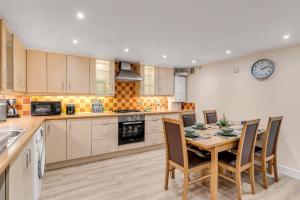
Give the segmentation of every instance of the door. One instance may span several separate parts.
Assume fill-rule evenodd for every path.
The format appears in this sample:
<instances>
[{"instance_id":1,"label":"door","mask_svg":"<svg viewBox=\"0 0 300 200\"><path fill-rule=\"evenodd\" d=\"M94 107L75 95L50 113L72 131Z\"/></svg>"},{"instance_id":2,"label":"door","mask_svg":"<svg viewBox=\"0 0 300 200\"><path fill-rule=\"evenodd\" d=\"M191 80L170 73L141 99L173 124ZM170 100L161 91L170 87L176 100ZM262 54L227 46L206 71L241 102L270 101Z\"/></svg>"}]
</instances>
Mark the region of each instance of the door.
<instances>
[{"instance_id":1,"label":"door","mask_svg":"<svg viewBox=\"0 0 300 200\"><path fill-rule=\"evenodd\" d=\"M67 83L68 81L67 89L67 93L76 94L89 94L90 92L90 78L89 80L90 72L90 59L86 57L72 56L67 56Z\"/></svg>"},{"instance_id":2,"label":"door","mask_svg":"<svg viewBox=\"0 0 300 200\"><path fill-rule=\"evenodd\" d=\"M48 89L48 93L66 93L67 64L67 56L62 54L48 53L47 54L47 77Z\"/></svg>"},{"instance_id":3,"label":"door","mask_svg":"<svg viewBox=\"0 0 300 200\"><path fill-rule=\"evenodd\" d=\"M67 124L66 120L50 120L46 122L46 162L47 164L52 163L63 161L65 161L67 158Z\"/></svg>"},{"instance_id":4,"label":"door","mask_svg":"<svg viewBox=\"0 0 300 200\"><path fill-rule=\"evenodd\" d=\"M25 48L19 39L14 35L13 38L13 90L17 92L26 92L26 52Z\"/></svg>"},{"instance_id":5,"label":"door","mask_svg":"<svg viewBox=\"0 0 300 200\"><path fill-rule=\"evenodd\" d=\"M74 159L78 158L91 156L91 120L89 119L74 119L70 120L67 120L67 159Z\"/></svg>"},{"instance_id":6,"label":"door","mask_svg":"<svg viewBox=\"0 0 300 200\"><path fill-rule=\"evenodd\" d=\"M174 95L174 68L164 68L160 67L159 70L158 77L159 75L159 83L158 94L161 95L166 96L170 96Z\"/></svg>"},{"instance_id":7,"label":"door","mask_svg":"<svg viewBox=\"0 0 300 200\"><path fill-rule=\"evenodd\" d=\"M32 50L28 50L27 53L27 92L30 93L46 93L47 91L47 69L46 56L46 52Z\"/></svg>"}]
</instances>

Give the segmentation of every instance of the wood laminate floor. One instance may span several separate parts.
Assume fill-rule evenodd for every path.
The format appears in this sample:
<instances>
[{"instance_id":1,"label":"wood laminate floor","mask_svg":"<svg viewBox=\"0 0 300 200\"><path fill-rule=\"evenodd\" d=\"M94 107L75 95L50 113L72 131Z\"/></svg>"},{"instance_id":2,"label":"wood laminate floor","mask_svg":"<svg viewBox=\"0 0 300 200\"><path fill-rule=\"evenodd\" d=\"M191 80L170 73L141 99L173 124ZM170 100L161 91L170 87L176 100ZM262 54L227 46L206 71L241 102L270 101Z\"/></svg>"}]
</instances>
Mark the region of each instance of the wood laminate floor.
<instances>
[{"instance_id":1,"label":"wood laminate floor","mask_svg":"<svg viewBox=\"0 0 300 200\"><path fill-rule=\"evenodd\" d=\"M42 200L182 200L182 173L177 172L175 180L170 180L169 185L169 191L163 190L165 159L164 150L156 150L148 152L106 160L88 164L51 171L46 172L43 185ZM252 196L247 173L245 174L242 181L243 195L243 200L296 200L300 199L300 181L286 176L281 175L279 183L274 183L273 179L269 177L270 186L268 190L264 190L261 185L261 177L258 173L256 177L257 185L256 183L257 194ZM193 200L210 199L209 184L197 183L190 186L188 199ZM219 181L219 199L222 200L236 199L235 186L234 184L220 178Z\"/></svg>"}]
</instances>

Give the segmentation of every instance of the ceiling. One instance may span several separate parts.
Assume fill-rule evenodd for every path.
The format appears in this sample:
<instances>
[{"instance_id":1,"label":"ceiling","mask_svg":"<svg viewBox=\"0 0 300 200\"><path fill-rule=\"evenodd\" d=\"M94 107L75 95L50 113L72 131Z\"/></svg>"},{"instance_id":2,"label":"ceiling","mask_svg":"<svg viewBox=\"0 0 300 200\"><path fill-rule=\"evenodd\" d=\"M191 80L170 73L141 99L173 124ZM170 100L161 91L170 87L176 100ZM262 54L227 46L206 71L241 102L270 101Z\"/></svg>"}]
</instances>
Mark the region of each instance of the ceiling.
<instances>
[{"instance_id":1,"label":"ceiling","mask_svg":"<svg viewBox=\"0 0 300 200\"><path fill-rule=\"evenodd\" d=\"M124 60L137 61L147 64L166 66L174 66L185 67L195 65L199 65L268 49L292 45L300 42L300 19L299 14L300 0L294 0L154 0L25 0L0 0L0 14L7 22L12 31L16 33L25 44L27 48L39 49L85 55L105 59L115 58ZM80 11L84 13L85 19L79 21L75 14ZM291 38L287 41L281 38L286 34L290 34ZM225 50L232 50L231 54L226 54ZM71 43L74 39L78 40L78 44ZM124 52L124 48L129 48L129 52ZM167 54L167 58L162 58L163 54ZM191 63L194 58L196 63Z\"/></svg>"}]
</instances>

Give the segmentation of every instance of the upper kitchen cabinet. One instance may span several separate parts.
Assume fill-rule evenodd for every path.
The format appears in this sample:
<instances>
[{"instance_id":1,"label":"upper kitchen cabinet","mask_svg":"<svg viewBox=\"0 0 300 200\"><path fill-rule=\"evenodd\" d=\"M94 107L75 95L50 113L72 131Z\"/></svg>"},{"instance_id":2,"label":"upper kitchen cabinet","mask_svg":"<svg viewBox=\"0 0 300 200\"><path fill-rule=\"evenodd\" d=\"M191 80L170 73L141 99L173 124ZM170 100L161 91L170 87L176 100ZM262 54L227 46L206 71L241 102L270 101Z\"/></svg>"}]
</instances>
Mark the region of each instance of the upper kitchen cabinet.
<instances>
[{"instance_id":1,"label":"upper kitchen cabinet","mask_svg":"<svg viewBox=\"0 0 300 200\"><path fill-rule=\"evenodd\" d=\"M177 102L185 102L186 100L186 77L180 76L175 76L175 88L174 101Z\"/></svg>"},{"instance_id":2,"label":"upper kitchen cabinet","mask_svg":"<svg viewBox=\"0 0 300 200\"><path fill-rule=\"evenodd\" d=\"M27 92L30 93L47 93L47 56L46 52L32 50L28 50L27 53Z\"/></svg>"},{"instance_id":3,"label":"upper kitchen cabinet","mask_svg":"<svg viewBox=\"0 0 300 200\"><path fill-rule=\"evenodd\" d=\"M48 93L66 93L67 91L67 80L66 82L67 76L67 56L62 54L48 53L47 54L47 77Z\"/></svg>"},{"instance_id":4,"label":"upper kitchen cabinet","mask_svg":"<svg viewBox=\"0 0 300 200\"><path fill-rule=\"evenodd\" d=\"M86 57L72 56L67 56L67 93L74 94L89 94L90 92L90 58Z\"/></svg>"},{"instance_id":5,"label":"upper kitchen cabinet","mask_svg":"<svg viewBox=\"0 0 300 200\"><path fill-rule=\"evenodd\" d=\"M13 33L9 31L8 27L6 25L3 20L0 20L1 24L1 43L0 41L1 47L1 51L0 49L1 57L1 85L2 85L1 89L6 90L13 90Z\"/></svg>"},{"instance_id":6,"label":"upper kitchen cabinet","mask_svg":"<svg viewBox=\"0 0 300 200\"><path fill-rule=\"evenodd\" d=\"M158 88L158 95L165 96L170 96L174 95L174 68L164 68L160 67L159 69L158 76L159 83Z\"/></svg>"},{"instance_id":7,"label":"upper kitchen cabinet","mask_svg":"<svg viewBox=\"0 0 300 200\"><path fill-rule=\"evenodd\" d=\"M13 90L16 92L26 92L26 50L24 46L18 38L14 35L13 38Z\"/></svg>"},{"instance_id":8,"label":"upper kitchen cabinet","mask_svg":"<svg viewBox=\"0 0 300 200\"><path fill-rule=\"evenodd\" d=\"M95 88L94 93L98 95L107 96L114 95L115 91L115 61L99 60L95 60L95 73L93 74L91 74L91 76L95 76L95 82L94 80Z\"/></svg>"},{"instance_id":9,"label":"upper kitchen cabinet","mask_svg":"<svg viewBox=\"0 0 300 200\"><path fill-rule=\"evenodd\" d=\"M140 66L140 74L143 79L143 80L139 82L139 87L136 88L138 89L137 93L143 96L153 96L158 94L158 68L154 66Z\"/></svg>"}]
</instances>

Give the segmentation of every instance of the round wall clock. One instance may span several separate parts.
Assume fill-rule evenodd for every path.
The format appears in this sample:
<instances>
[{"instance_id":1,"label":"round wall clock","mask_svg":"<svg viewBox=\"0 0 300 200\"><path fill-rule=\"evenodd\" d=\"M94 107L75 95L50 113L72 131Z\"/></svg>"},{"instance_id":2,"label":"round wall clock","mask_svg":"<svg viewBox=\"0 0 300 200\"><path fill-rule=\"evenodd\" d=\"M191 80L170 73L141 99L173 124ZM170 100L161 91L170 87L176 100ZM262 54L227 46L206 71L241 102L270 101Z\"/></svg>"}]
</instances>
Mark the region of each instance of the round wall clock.
<instances>
[{"instance_id":1,"label":"round wall clock","mask_svg":"<svg viewBox=\"0 0 300 200\"><path fill-rule=\"evenodd\" d=\"M266 59L262 59L260 60L259 60L252 65L251 71L253 76L258 79L261 80L265 79L271 76L275 70L275 64L270 60Z\"/></svg>"}]
</instances>

